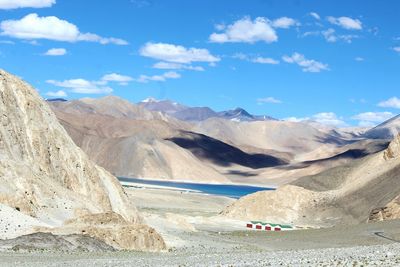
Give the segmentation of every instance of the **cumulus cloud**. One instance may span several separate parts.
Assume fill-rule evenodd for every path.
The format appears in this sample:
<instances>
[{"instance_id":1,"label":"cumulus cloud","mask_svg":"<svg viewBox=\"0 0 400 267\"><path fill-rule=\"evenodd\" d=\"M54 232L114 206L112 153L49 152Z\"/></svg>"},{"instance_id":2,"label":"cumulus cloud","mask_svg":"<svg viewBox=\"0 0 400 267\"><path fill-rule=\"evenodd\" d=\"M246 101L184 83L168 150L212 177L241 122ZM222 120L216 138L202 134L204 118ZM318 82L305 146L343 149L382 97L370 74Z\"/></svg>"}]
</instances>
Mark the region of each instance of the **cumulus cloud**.
<instances>
[{"instance_id":1,"label":"cumulus cloud","mask_svg":"<svg viewBox=\"0 0 400 267\"><path fill-rule=\"evenodd\" d=\"M41 8L50 7L57 2L55 1L57 0L0 0L0 9L8 9L27 8Z\"/></svg>"},{"instance_id":2,"label":"cumulus cloud","mask_svg":"<svg viewBox=\"0 0 400 267\"><path fill-rule=\"evenodd\" d=\"M335 30L331 28L321 32L327 42L337 42L338 40L342 40L348 43L351 43L353 39L360 37L357 35L348 34L346 35L337 35Z\"/></svg>"},{"instance_id":3,"label":"cumulus cloud","mask_svg":"<svg viewBox=\"0 0 400 267\"><path fill-rule=\"evenodd\" d=\"M250 17L245 17L230 25L226 26L224 32L218 33L212 33L209 37L209 41L217 43L236 42L253 43L261 41L268 43L276 42L278 39L278 37L275 30L268 19L262 17L258 17L252 21Z\"/></svg>"},{"instance_id":4,"label":"cumulus cloud","mask_svg":"<svg viewBox=\"0 0 400 267\"><path fill-rule=\"evenodd\" d=\"M53 49L49 49L45 54L44 52L44 55L49 56L62 56L67 54L67 50L63 48L51 48Z\"/></svg>"},{"instance_id":5,"label":"cumulus cloud","mask_svg":"<svg viewBox=\"0 0 400 267\"><path fill-rule=\"evenodd\" d=\"M129 76L117 74L118 73L110 73L112 74L107 74L102 77L101 80L105 82L116 82L120 84L121 85L126 85L131 81L133 81L133 78Z\"/></svg>"},{"instance_id":6,"label":"cumulus cloud","mask_svg":"<svg viewBox=\"0 0 400 267\"><path fill-rule=\"evenodd\" d=\"M243 53L237 53L232 56L232 58L236 59L243 60L255 63L264 64L270 64L275 65L280 63L280 61L269 57L255 56L248 55Z\"/></svg>"},{"instance_id":7,"label":"cumulus cloud","mask_svg":"<svg viewBox=\"0 0 400 267\"><path fill-rule=\"evenodd\" d=\"M51 80L47 80L46 82L55 86L65 88L70 90L71 92L81 94L107 94L112 93L113 89L109 87L103 82L94 81L90 81L80 78L76 79L73 79L61 81Z\"/></svg>"},{"instance_id":8,"label":"cumulus cloud","mask_svg":"<svg viewBox=\"0 0 400 267\"><path fill-rule=\"evenodd\" d=\"M60 91L50 91L46 93L47 96L52 97L60 98L63 97L67 97L67 93L64 91L62 90L58 90Z\"/></svg>"},{"instance_id":9,"label":"cumulus cloud","mask_svg":"<svg viewBox=\"0 0 400 267\"><path fill-rule=\"evenodd\" d=\"M360 20L351 18L349 17L333 17L331 16L326 19L332 24L337 25L345 29L350 30L362 30L362 23Z\"/></svg>"},{"instance_id":10,"label":"cumulus cloud","mask_svg":"<svg viewBox=\"0 0 400 267\"><path fill-rule=\"evenodd\" d=\"M283 120L295 122L310 121L314 121L325 125L337 127L343 127L347 126L346 122L342 118L337 116L335 113L331 112L324 112L320 113L317 113L310 117L299 118L295 117L290 117Z\"/></svg>"},{"instance_id":11,"label":"cumulus cloud","mask_svg":"<svg viewBox=\"0 0 400 267\"><path fill-rule=\"evenodd\" d=\"M32 13L19 20L8 20L2 21L0 25L1 35L8 36L20 39L32 40L37 39L45 39L57 41L74 42L82 41L95 42L106 44L126 45L129 43L124 40L116 38L105 38L92 33L81 33L77 26L67 21L54 16L40 17L36 13Z\"/></svg>"},{"instance_id":12,"label":"cumulus cloud","mask_svg":"<svg viewBox=\"0 0 400 267\"><path fill-rule=\"evenodd\" d=\"M260 105L267 103L274 104L281 104L282 102L282 101L277 99L273 97L268 97L264 98L259 98L257 99L257 103Z\"/></svg>"},{"instance_id":13,"label":"cumulus cloud","mask_svg":"<svg viewBox=\"0 0 400 267\"><path fill-rule=\"evenodd\" d=\"M220 61L220 58L213 55L206 49L192 48L187 48L183 46L164 43L153 43L149 42L143 46L140 50L140 55L151 58L168 62L178 63L185 64L189 64L193 62L206 62L211 63Z\"/></svg>"},{"instance_id":14,"label":"cumulus cloud","mask_svg":"<svg viewBox=\"0 0 400 267\"><path fill-rule=\"evenodd\" d=\"M275 28L280 28L287 29L291 27L300 24L297 21L291 18L286 17L282 17L272 21L271 25Z\"/></svg>"},{"instance_id":15,"label":"cumulus cloud","mask_svg":"<svg viewBox=\"0 0 400 267\"><path fill-rule=\"evenodd\" d=\"M200 71L204 71L204 68L200 66L195 66L182 64L169 62L158 62L153 65L153 68L157 69L180 70L182 69L187 70Z\"/></svg>"},{"instance_id":16,"label":"cumulus cloud","mask_svg":"<svg viewBox=\"0 0 400 267\"><path fill-rule=\"evenodd\" d=\"M302 118L296 117L290 117L283 119L284 121L295 122L301 122L310 120L310 117L300 117Z\"/></svg>"},{"instance_id":17,"label":"cumulus cloud","mask_svg":"<svg viewBox=\"0 0 400 267\"><path fill-rule=\"evenodd\" d=\"M396 97L393 97L385 101L380 102L378 105L379 107L394 108L400 109L400 99Z\"/></svg>"},{"instance_id":18,"label":"cumulus cloud","mask_svg":"<svg viewBox=\"0 0 400 267\"><path fill-rule=\"evenodd\" d=\"M335 113L331 112L322 112L324 113L319 113L312 116L312 120L322 124L329 125L333 126L338 127L346 126L347 125L343 120L342 118L338 117Z\"/></svg>"},{"instance_id":19,"label":"cumulus cloud","mask_svg":"<svg viewBox=\"0 0 400 267\"><path fill-rule=\"evenodd\" d=\"M314 73L323 71L324 70L329 70L329 68L327 64L322 63L315 60L310 60L305 58L305 56L297 52L292 54L292 56L288 56L286 55L282 57L283 60L288 63L292 64L296 64L300 66L304 72L314 72Z\"/></svg>"},{"instance_id":20,"label":"cumulus cloud","mask_svg":"<svg viewBox=\"0 0 400 267\"><path fill-rule=\"evenodd\" d=\"M177 79L181 77L181 76L179 73L171 71L172 72L167 72L163 74L159 75L148 76L146 75L140 75L138 79L136 79L137 82L146 83L150 82L148 81L153 81L164 82L168 79Z\"/></svg>"},{"instance_id":21,"label":"cumulus cloud","mask_svg":"<svg viewBox=\"0 0 400 267\"><path fill-rule=\"evenodd\" d=\"M374 126L387 120L393 117L394 115L393 113L389 112L364 112L366 113L361 113L356 115L351 118L354 120L358 120L360 126L364 126L365 127L370 126Z\"/></svg>"},{"instance_id":22,"label":"cumulus cloud","mask_svg":"<svg viewBox=\"0 0 400 267\"><path fill-rule=\"evenodd\" d=\"M255 63L266 64L271 64L275 65L280 63L279 61L272 58L262 57L255 57L257 58L253 58L251 61Z\"/></svg>"},{"instance_id":23,"label":"cumulus cloud","mask_svg":"<svg viewBox=\"0 0 400 267\"><path fill-rule=\"evenodd\" d=\"M311 12L308 14L317 20L320 20L321 18L319 14L315 12Z\"/></svg>"}]
</instances>

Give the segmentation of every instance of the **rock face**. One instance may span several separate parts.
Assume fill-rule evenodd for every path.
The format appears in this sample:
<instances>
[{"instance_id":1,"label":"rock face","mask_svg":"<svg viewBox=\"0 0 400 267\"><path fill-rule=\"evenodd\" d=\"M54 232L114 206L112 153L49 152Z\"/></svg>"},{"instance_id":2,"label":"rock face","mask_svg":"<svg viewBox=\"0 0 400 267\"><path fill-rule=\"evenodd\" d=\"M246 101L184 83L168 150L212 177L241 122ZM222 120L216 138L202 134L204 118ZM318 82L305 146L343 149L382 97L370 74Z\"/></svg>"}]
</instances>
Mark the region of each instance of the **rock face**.
<instances>
[{"instance_id":1,"label":"rock face","mask_svg":"<svg viewBox=\"0 0 400 267\"><path fill-rule=\"evenodd\" d=\"M400 217L399 201L400 185L400 148L399 144L400 136L398 136L389 146L386 150L359 160L348 166L338 167L315 176L304 177L298 185L286 185L273 192L260 192L244 197L225 209L222 213L227 216L247 220L260 220L281 223L290 223L301 226L320 227L326 227L341 224L351 224L376 220Z\"/></svg>"},{"instance_id":2,"label":"rock face","mask_svg":"<svg viewBox=\"0 0 400 267\"><path fill-rule=\"evenodd\" d=\"M385 207L379 208L374 209L371 213L369 219L370 222L379 221L389 220L400 219L400 196L395 199L386 205Z\"/></svg>"},{"instance_id":3,"label":"rock face","mask_svg":"<svg viewBox=\"0 0 400 267\"><path fill-rule=\"evenodd\" d=\"M8 208L0 208L0 217L8 219L11 212L16 223L21 218L31 226L46 227L50 229L63 227L64 222L78 217L111 212L119 215L127 223L134 225L141 224L142 220L137 210L131 203L116 178L100 167L91 162L83 151L77 147L60 124L52 111L33 88L16 77L0 69L0 203L15 209L12 213ZM9 238L34 231L25 224L24 230L9 232L7 227L3 227L4 232L0 233L0 238Z\"/></svg>"},{"instance_id":4,"label":"rock face","mask_svg":"<svg viewBox=\"0 0 400 267\"><path fill-rule=\"evenodd\" d=\"M387 160L398 158L400 157L400 133L390 144L388 148L384 153L384 158Z\"/></svg>"},{"instance_id":5,"label":"rock face","mask_svg":"<svg viewBox=\"0 0 400 267\"><path fill-rule=\"evenodd\" d=\"M400 219L400 195L383 207L379 207L373 210L372 211L369 218L369 221L380 221L385 220ZM388 161L400 161L400 135L398 135L390 144L388 148L384 153L384 158ZM400 172L398 175L400 176Z\"/></svg>"},{"instance_id":6,"label":"rock face","mask_svg":"<svg viewBox=\"0 0 400 267\"><path fill-rule=\"evenodd\" d=\"M54 251L71 253L72 252L93 252L102 253L115 251L115 249L103 242L89 236L75 235L67 235L59 236L48 233L35 233L22 236L12 239L4 240L0 240L0 250L10 250L18 252L27 252L49 250Z\"/></svg>"}]
</instances>

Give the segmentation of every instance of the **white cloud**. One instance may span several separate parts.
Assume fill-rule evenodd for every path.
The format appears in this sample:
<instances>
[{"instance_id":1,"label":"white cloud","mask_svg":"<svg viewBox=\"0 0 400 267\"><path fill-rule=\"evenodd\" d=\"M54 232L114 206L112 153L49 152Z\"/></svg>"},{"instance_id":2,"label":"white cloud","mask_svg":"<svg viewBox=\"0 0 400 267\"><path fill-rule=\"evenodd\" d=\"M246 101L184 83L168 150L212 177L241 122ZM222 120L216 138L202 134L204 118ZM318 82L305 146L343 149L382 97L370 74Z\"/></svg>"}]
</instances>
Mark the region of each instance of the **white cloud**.
<instances>
[{"instance_id":1,"label":"white cloud","mask_svg":"<svg viewBox=\"0 0 400 267\"><path fill-rule=\"evenodd\" d=\"M243 60L247 60L249 59L248 55L247 55L243 53L237 53L233 55L232 58L237 59Z\"/></svg>"},{"instance_id":2,"label":"white cloud","mask_svg":"<svg viewBox=\"0 0 400 267\"><path fill-rule=\"evenodd\" d=\"M318 122L318 123L331 126L339 127L343 127L347 126L346 122L340 117L338 117L335 113L331 112L321 112L323 113L318 113L310 117L299 118L295 117L290 117L283 120L295 122L312 121Z\"/></svg>"},{"instance_id":3,"label":"white cloud","mask_svg":"<svg viewBox=\"0 0 400 267\"><path fill-rule=\"evenodd\" d=\"M315 12L311 12L308 14L318 20L322 19L321 18L319 14Z\"/></svg>"},{"instance_id":4,"label":"white cloud","mask_svg":"<svg viewBox=\"0 0 400 267\"><path fill-rule=\"evenodd\" d=\"M223 23L219 24L214 25L215 29L219 31L223 31L226 27L227 26Z\"/></svg>"},{"instance_id":5,"label":"white cloud","mask_svg":"<svg viewBox=\"0 0 400 267\"><path fill-rule=\"evenodd\" d=\"M107 94L112 93L113 89L105 85L104 82L93 81L89 81L84 79L78 78L80 79L74 79L62 81L48 80L46 82L55 86L69 89L71 92L81 94Z\"/></svg>"},{"instance_id":6,"label":"white cloud","mask_svg":"<svg viewBox=\"0 0 400 267\"><path fill-rule=\"evenodd\" d=\"M118 82L120 86L121 85L127 85L129 82L134 80L132 77L124 75L122 75L115 73L110 73L112 74L107 74L102 77L101 80L105 82Z\"/></svg>"},{"instance_id":7,"label":"white cloud","mask_svg":"<svg viewBox=\"0 0 400 267\"><path fill-rule=\"evenodd\" d=\"M281 104L282 102L282 101L277 99L273 97L267 97L265 98L261 98L257 99L257 103L260 105L264 104L265 103L277 104Z\"/></svg>"},{"instance_id":8,"label":"white cloud","mask_svg":"<svg viewBox=\"0 0 400 267\"><path fill-rule=\"evenodd\" d=\"M125 40L114 38L105 38L92 33L81 33L77 26L65 20L62 20L55 16L39 17L38 14L32 13L19 20L6 20L1 22L0 27L2 31L0 35L8 36L20 39L32 40L37 39L45 39L57 41L76 42L80 41L97 42L103 44L127 45L128 44Z\"/></svg>"},{"instance_id":9,"label":"white cloud","mask_svg":"<svg viewBox=\"0 0 400 267\"><path fill-rule=\"evenodd\" d=\"M158 69L178 70L182 69L187 70L200 71L204 71L204 68L200 66L195 66L182 64L169 62L158 62L153 65L153 68Z\"/></svg>"},{"instance_id":10,"label":"white cloud","mask_svg":"<svg viewBox=\"0 0 400 267\"><path fill-rule=\"evenodd\" d=\"M378 105L379 107L394 108L400 109L400 99L396 97L393 97L385 101L380 102Z\"/></svg>"},{"instance_id":11,"label":"white cloud","mask_svg":"<svg viewBox=\"0 0 400 267\"><path fill-rule=\"evenodd\" d=\"M15 42L7 40L0 40L0 44L5 44L14 45L15 43Z\"/></svg>"},{"instance_id":12,"label":"white cloud","mask_svg":"<svg viewBox=\"0 0 400 267\"><path fill-rule=\"evenodd\" d=\"M275 65L280 63L280 61L272 58L259 56L253 56L247 55L243 53L237 53L233 55L232 58L236 59L243 60L255 63L266 64L271 64Z\"/></svg>"},{"instance_id":13,"label":"white cloud","mask_svg":"<svg viewBox=\"0 0 400 267\"><path fill-rule=\"evenodd\" d=\"M283 60L288 63L292 64L296 64L300 66L304 72L320 72L323 70L329 70L328 64L324 64L320 62L313 60L306 59L305 56L296 52L291 55L293 56L288 56L286 55L282 57Z\"/></svg>"},{"instance_id":14,"label":"white cloud","mask_svg":"<svg viewBox=\"0 0 400 267\"><path fill-rule=\"evenodd\" d=\"M140 54L143 56L152 58L168 62L187 64L194 62L217 62L221 59L212 55L207 49L191 48L186 48L183 46L164 43L153 43L149 42L143 46L140 50Z\"/></svg>"},{"instance_id":15,"label":"white cloud","mask_svg":"<svg viewBox=\"0 0 400 267\"><path fill-rule=\"evenodd\" d=\"M343 118L338 117L335 113L331 112L322 112L324 113L319 113L312 116L312 120L322 124L329 125L333 126L338 127L346 126L347 124L341 119Z\"/></svg>"},{"instance_id":16,"label":"white cloud","mask_svg":"<svg viewBox=\"0 0 400 267\"><path fill-rule=\"evenodd\" d=\"M283 119L284 121L295 122L301 122L310 120L310 118L308 117L299 118L297 117L290 117Z\"/></svg>"},{"instance_id":17,"label":"white cloud","mask_svg":"<svg viewBox=\"0 0 400 267\"><path fill-rule=\"evenodd\" d=\"M342 40L348 43L351 43L354 38L358 38L360 36L356 35L349 35L351 34L345 35L337 35L335 30L331 28L327 29L329 30L323 31L321 32L327 42L335 42L339 40Z\"/></svg>"},{"instance_id":18,"label":"white cloud","mask_svg":"<svg viewBox=\"0 0 400 267\"><path fill-rule=\"evenodd\" d=\"M0 9L8 9L27 8L41 8L50 7L57 2L55 1L57 0L0 0Z\"/></svg>"},{"instance_id":19,"label":"white cloud","mask_svg":"<svg viewBox=\"0 0 400 267\"><path fill-rule=\"evenodd\" d=\"M360 62L364 61L366 60L362 57L357 57L353 60Z\"/></svg>"},{"instance_id":20,"label":"white cloud","mask_svg":"<svg viewBox=\"0 0 400 267\"><path fill-rule=\"evenodd\" d=\"M251 60L251 61L255 63L266 64L275 64L275 65L280 63L279 61L272 58L262 57L257 57Z\"/></svg>"},{"instance_id":21,"label":"white cloud","mask_svg":"<svg viewBox=\"0 0 400 267\"><path fill-rule=\"evenodd\" d=\"M366 113L361 113L356 115L351 118L354 120L358 120L360 126L364 126L365 127L370 126L374 126L387 120L393 117L394 115L393 113L389 112L364 112Z\"/></svg>"},{"instance_id":22,"label":"white cloud","mask_svg":"<svg viewBox=\"0 0 400 267\"><path fill-rule=\"evenodd\" d=\"M338 17L338 18L330 16L326 19L332 24L337 25L345 29L352 30L362 30L362 23L360 20L351 18L349 17Z\"/></svg>"},{"instance_id":23,"label":"white cloud","mask_svg":"<svg viewBox=\"0 0 400 267\"><path fill-rule=\"evenodd\" d=\"M252 21L250 17L245 17L226 27L225 31L221 33L212 33L209 38L210 41L217 43L235 42L254 43L259 41L263 41L269 43L275 42L279 39L277 35L269 20L262 17L258 17Z\"/></svg>"},{"instance_id":24,"label":"white cloud","mask_svg":"<svg viewBox=\"0 0 400 267\"><path fill-rule=\"evenodd\" d=\"M64 91L62 90L58 90L60 91L50 91L46 93L47 96L52 97L60 98L63 97L67 97L67 93Z\"/></svg>"},{"instance_id":25,"label":"white cloud","mask_svg":"<svg viewBox=\"0 0 400 267\"><path fill-rule=\"evenodd\" d=\"M306 32L305 32L300 36L304 37L313 36L317 36L321 34L321 32L319 31L308 31Z\"/></svg>"},{"instance_id":26,"label":"white cloud","mask_svg":"<svg viewBox=\"0 0 400 267\"><path fill-rule=\"evenodd\" d=\"M336 42L338 38L337 37L335 34L335 30L331 28L327 30L322 32L322 34L327 42Z\"/></svg>"},{"instance_id":27,"label":"white cloud","mask_svg":"<svg viewBox=\"0 0 400 267\"><path fill-rule=\"evenodd\" d=\"M177 79L181 77L181 76L179 73L170 71L172 72L167 72L161 75L156 75L150 76L144 75L140 75L138 79L136 79L137 82L146 83L150 81L153 81L164 82L168 79Z\"/></svg>"},{"instance_id":28,"label":"white cloud","mask_svg":"<svg viewBox=\"0 0 400 267\"><path fill-rule=\"evenodd\" d=\"M276 28L280 28L287 29L291 27L300 24L295 20L291 18L286 17L282 17L272 21L272 27Z\"/></svg>"},{"instance_id":29,"label":"white cloud","mask_svg":"<svg viewBox=\"0 0 400 267\"><path fill-rule=\"evenodd\" d=\"M67 50L63 48L51 48L53 49L49 49L45 54L44 52L44 55L49 56L62 56L67 54Z\"/></svg>"},{"instance_id":30,"label":"white cloud","mask_svg":"<svg viewBox=\"0 0 400 267\"><path fill-rule=\"evenodd\" d=\"M400 53L400 46L396 47L393 47L393 50L396 52Z\"/></svg>"}]
</instances>

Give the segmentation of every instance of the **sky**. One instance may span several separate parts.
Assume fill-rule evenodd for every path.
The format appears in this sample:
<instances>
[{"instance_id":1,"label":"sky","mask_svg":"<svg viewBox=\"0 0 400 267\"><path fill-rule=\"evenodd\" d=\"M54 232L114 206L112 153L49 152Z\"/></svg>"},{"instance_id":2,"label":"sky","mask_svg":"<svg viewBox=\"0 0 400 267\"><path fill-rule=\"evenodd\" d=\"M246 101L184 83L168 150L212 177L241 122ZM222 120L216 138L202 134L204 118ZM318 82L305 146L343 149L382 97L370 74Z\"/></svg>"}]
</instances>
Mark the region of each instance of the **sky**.
<instances>
[{"instance_id":1,"label":"sky","mask_svg":"<svg viewBox=\"0 0 400 267\"><path fill-rule=\"evenodd\" d=\"M34 86L44 98L62 97L68 99L87 97L101 97L112 94L136 103L146 98L169 99L191 106L208 106L218 111L241 107L254 114L269 115L279 119L298 121L310 119L338 127L376 125L400 113L400 0L317 0L190 0L4 0L0 0L0 68L19 76Z\"/></svg>"}]
</instances>

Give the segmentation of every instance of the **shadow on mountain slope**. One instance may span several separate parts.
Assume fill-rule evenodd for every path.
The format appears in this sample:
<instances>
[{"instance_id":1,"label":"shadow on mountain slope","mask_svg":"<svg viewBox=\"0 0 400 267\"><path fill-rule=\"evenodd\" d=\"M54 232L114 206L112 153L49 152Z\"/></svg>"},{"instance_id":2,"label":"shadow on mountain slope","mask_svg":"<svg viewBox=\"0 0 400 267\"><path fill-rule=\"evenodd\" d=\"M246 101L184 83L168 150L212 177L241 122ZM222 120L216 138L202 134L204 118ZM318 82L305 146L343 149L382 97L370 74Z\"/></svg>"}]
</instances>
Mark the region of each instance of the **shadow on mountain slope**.
<instances>
[{"instance_id":1,"label":"shadow on mountain slope","mask_svg":"<svg viewBox=\"0 0 400 267\"><path fill-rule=\"evenodd\" d=\"M303 162L303 163L308 164L319 163L333 160L346 159L359 159L378 152L382 151L388 147L389 143L388 141L377 141L370 144L369 144L363 148L352 148L331 157L310 161Z\"/></svg>"},{"instance_id":2,"label":"shadow on mountain slope","mask_svg":"<svg viewBox=\"0 0 400 267\"><path fill-rule=\"evenodd\" d=\"M181 147L189 150L197 157L202 160L208 160L220 166L230 166L231 164L235 164L255 169L278 166L287 164L287 162L279 158L270 155L262 154L249 154L235 147L213 138L200 134L185 131L181 131L180 136L167 139L166 140L170 141Z\"/></svg>"}]
</instances>

